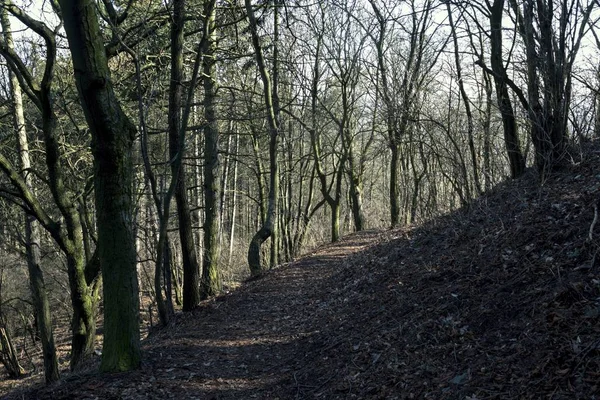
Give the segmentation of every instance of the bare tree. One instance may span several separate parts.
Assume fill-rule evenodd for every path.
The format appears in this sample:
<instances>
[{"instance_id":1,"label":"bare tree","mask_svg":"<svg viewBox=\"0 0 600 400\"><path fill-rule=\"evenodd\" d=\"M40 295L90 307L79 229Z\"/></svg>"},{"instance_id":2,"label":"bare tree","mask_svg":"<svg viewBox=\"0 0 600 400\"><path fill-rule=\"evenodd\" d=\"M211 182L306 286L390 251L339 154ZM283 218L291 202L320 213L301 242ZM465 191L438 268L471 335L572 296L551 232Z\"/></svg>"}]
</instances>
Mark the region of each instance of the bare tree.
<instances>
[{"instance_id":1,"label":"bare tree","mask_svg":"<svg viewBox=\"0 0 600 400\"><path fill-rule=\"evenodd\" d=\"M104 285L104 342L101 367L103 371L123 371L138 368L141 361L140 340L138 282L136 267L136 250L133 223L133 179L132 150L136 129L121 107L113 88L95 4L91 2L78 0L59 0L72 59L77 87L86 119L93 137L92 146L95 167L94 178L98 233L98 250Z\"/></svg>"},{"instance_id":2,"label":"bare tree","mask_svg":"<svg viewBox=\"0 0 600 400\"><path fill-rule=\"evenodd\" d=\"M394 8L383 8L374 0L368 0L377 22L376 29L364 28L369 34L376 48L377 66L381 83L378 87L384 104L387 141L391 154L389 170L390 174L389 197L391 226L399 225L401 208L400 197L400 170L402 163L402 144L410 133L412 123L418 119L416 112L419 106L419 96L442 51L449 39L436 43L435 27L432 31L432 24L434 5L433 1L428 0L420 4L414 1L408 2L409 10L405 16L396 16ZM387 41L398 40L397 34L391 37L392 28L403 21L400 30L407 32L406 42L408 46L406 54L398 55Z\"/></svg>"},{"instance_id":3,"label":"bare tree","mask_svg":"<svg viewBox=\"0 0 600 400\"><path fill-rule=\"evenodd\" d=\"M553 0L525 1L520 5L516 0L509 0L516 19L517 28L524 42L527 65L527 99L519 90L515 90L528 114L531 126L531 136L536 152L535 162L542 177L563 164L566 156L566 147L568 135L568 122L572 91L572 70L584 35L588 27L588 20L596 4L596 0L590 0L584 3L579 0L562 0L557 2Z\"/></svg>"},{"instance_id":4,"label":"bare tree","mask_svg":"<svg viewBox=\"0 0 600 400\"><path fill-rule=\"evenodd\" d=\"M260 247L268 238L272 236L271 257L271 264L276 258L277 207L279 190L279 167L277 161L279 137L279 103L277 89L278 66L277 61L277 52L278 8L276 3L274 10L275 19L274 23L275 33L274 43L275 47L273 58L273 78L272 78L266 63L258 31L258 27L253 7L250 0L245 0L245 6L255 55L263 86L263 94L269 130L269 187L268 204L265 221L251 240L248 252L248 262L252 276L256 276L262 273L263 267L261 262Z\"/></svg>"},{"instance_id":5,"label":"bare tree","mask_svg":"<svg viewBox=\"0 0 600 400\"><path fill-rule=\"evenodd\" d=\"M86 254L83 222L77 206L76 194L66 184L64 160L59 144L57 118L52 99L52 88L57 51L55 32L42 22L34 19L8 0L4 0L4 7L44 40L46 56L42 77L39 81L34 77L21 58L7 44L4 40L0 41L0 52L8 62L9 67L16 76L22 89L41 114L46 166L48 171L48 183L55 204L64 220L64 225L54 220L28 186L24 177L19 173L5 156L0 154L0 168L7 176L16 189L24 207L30 215L34 215L43 227L47 230L66 256L73 311L72 324L72 339L71 368L75 368L79 363L93 353L95 340L97 303L100 284L100 268L97 255Z\"/></svg>"},{"instance_id":6,"label":"bare tree","mask_svg":"<svg viewBox=\"0 0 600 400\"><path fill-rule=\"evenodd\" d=\"M25 214L25 244L29 278L38 330L43 352L45 379L46 383L57 381L60 377L54 340L51 314L47 291L41 266L41 256L40 252L41 244L40 230L39 225L34 216ZM19 165L26 185L32 192L34 187L33 174L31 170L31 165L28 142L21 87L15 74L9 71L10 86L13 102L14 125L18 138ZM4 35L4 39L8 51L14 51L12 32L7 10L2 4L0 11L1 25ZM3 348L11 348L10 343L3 344Z\"/></svg>"}]
</instances>

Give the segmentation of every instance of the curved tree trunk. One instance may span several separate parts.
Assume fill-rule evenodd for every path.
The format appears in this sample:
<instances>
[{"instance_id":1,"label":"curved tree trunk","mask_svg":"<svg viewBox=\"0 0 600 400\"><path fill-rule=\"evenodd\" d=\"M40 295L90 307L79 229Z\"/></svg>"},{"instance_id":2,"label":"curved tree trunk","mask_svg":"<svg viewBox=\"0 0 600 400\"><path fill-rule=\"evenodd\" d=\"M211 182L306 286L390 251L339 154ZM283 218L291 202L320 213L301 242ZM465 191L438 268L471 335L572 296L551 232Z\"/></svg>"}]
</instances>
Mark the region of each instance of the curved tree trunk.
<instances>
[{"instance_id":1,"label":"curved tree trunk","mask_svg":"<svg viewBox=\"0 0 600 400\"><path fill-rule=\"evenodd\" d=\"M277 206L279 190L279 172L277 160L279 133L278 120L277 87L271 80L265 61L257 30L257 24L252 5L250 0L245 0L245 5L250 26L250 30L252 38L252 44L255 51L256 58L263 85L264 97L266 108L269 131L270 142L269 147L270 171L270 184L266 219L263 225L254 235L249 246L248 255L248 260L250 271L252 276L259 276L265 267L262 265L260 247L270 237L276 237L276 229ZM276 240L273 240L272 246L277 246ZM275 9L275 15L279 11ZM276 70L276 64L273 69Z\"/></svg>"},{"instance_id":2,"label":"curved tree trunk","mask_svg":"<svg viewBox=\"0 0 600 400\"><path fill-rule=\"evenodd\" d=\"M314 162L316 176L318 180L321 194L324 200L330 208L331 212L331 219L330 223L331 231L331 242L335 242L340 239L339 215L341 192L341 183L343 175L343 168L347 152L344 152L338 164L337 169L333 168L333 175L331 185L328 184L327 175L322 164L322 159L320 139L317 123L317 113L318 91L321 77L320 66L321 49L323 45L323 35L322 31L317 37L315 56L313 67L313 74L311 82L311 127L309 127L312 155ZM335 185L335 195L330 194L331 187ZM321 19L323 20L325 15L323 10L321 10Z\"/></svg>"},{"instance_id":3,"label":"curved tree trunk","mask_svg":"<svg viewBox=\"0 0 600 400\"><path fill-rule=\"evenodd\" d=\"M94 156L94 180L97 216L99 257L104 284L104 344L101 367L102 371L123 371L138 368L141 360L139 325L139 305L136 254L133 221L133 180L132 147L136 132L136 128L124 113L114 92L97 16L95 3L87 0L59 0L72 58L76 82L84 113L92 135L92 152Z\"/></svg>"},{"instance_id":4,"label":"curved tree trunk","mask_svg":"<svg viewBox=\"0 0 600 400\"><path fill-rule=\"evenodd\" d=\"M51 220L41 207L23 180L11 178L14 184L19 186L25 201L36 208L36 216L57 242L66 256L71 292L71 302L73 307L71 369L75 368L79 362L92 354L95 340L95 301L91 297L93 291L87 286L85 251L83 241L83 230L75 198L65 185L59 140L56 132L57 122L52 103L52 83L57 51L55 33L44 24L29 17L8 0L4 5L26 25L42 37L45 43L46 61L41 82L35 83L30 79L24 79L23 75L29 73L17 67L23 63L7 43L0 43L0 52L12 61L9 65L13 71L21 76L20 84L28 85L23 87L31 100L41 112L42 130L46 154L45 159L48 170L48 180L50 191L64 221L61 225ZM10 166L3 164L5 168Z\"/></svg>"}]
</instances>

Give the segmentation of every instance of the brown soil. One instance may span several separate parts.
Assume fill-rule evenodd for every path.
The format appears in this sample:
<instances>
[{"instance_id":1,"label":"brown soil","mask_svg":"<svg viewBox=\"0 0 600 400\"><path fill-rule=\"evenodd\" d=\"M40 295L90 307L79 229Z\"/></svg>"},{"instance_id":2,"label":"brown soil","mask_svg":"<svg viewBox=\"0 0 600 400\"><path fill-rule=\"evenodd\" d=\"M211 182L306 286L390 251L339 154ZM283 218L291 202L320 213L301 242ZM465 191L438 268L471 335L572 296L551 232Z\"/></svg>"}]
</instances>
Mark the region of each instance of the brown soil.
<instances>
[{"instance_id":1,"label":"brown soil","mask_svg":"<svg viewBox=\"0 0 600 400\"><path fill-rule=\"evenodd\" d=\"M274 270L232 292L207 302L192 313L178 315L172 325L152 333L144 342L144 362L140 371L114 375L83 372L67 376L61 383L48 387L35 386L15 391L6 398L21 399L468 399L590 399L600 397L600 278L598 258L600 227L588 238L595 205L600 198L599 152L591 152L587 160L564 170L540 186L533 174L501 186L472 204L469 210L462 210L419 227L380 232L370 231L348 236L336 244L321 247L308 256Z\"/></svg>"}]
</instances>

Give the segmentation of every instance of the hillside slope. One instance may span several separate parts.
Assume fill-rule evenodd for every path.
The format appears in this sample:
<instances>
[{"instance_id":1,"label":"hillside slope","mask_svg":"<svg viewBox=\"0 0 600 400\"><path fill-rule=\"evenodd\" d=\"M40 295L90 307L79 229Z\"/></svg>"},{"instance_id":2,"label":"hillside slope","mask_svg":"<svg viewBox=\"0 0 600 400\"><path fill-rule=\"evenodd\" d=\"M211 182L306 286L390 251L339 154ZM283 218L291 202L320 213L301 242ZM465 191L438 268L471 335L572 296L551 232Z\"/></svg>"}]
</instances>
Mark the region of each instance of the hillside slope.
<instances>
[{"instance_id":1,"label":"hillside slope","mask_svg":"<svg viewBox=\"0 0 600 400\"><path fill-rule=\"evenodd\" d=\"M600 198L600 153L591 150L587 159L538 186L534 174L505 184L473 203L469 210L459 211L423 226L382 232L364 232L346 237L337 244L325 246L295 262L275 270L229 294L204 303L196 312L178 316L172 326L154 333L144 343L143 370L119 375L74 374L58 385L15 392L7 398L54 399L295 399L509 399L550 398L555 399L594 398L600 394L600 262L597 258L600 241L600 226L594 231L591 242L587 237L594 217L594 205Z\"/></svg>"}]
</instances>

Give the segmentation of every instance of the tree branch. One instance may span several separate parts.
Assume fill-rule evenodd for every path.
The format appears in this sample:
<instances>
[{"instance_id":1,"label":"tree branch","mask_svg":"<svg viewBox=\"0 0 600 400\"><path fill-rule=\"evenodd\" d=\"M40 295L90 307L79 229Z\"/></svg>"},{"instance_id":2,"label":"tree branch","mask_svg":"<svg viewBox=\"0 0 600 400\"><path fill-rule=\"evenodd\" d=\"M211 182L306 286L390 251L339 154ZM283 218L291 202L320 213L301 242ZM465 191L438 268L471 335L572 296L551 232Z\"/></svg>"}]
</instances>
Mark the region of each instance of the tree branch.
<instances>
[{"instance_id":1,"label":"tree branch","mask_svg":"<svg viewBox=\"0 0 600 400\"><path fill-rule=\"evenodd\" d=\"M485 65L483 61L480 59L475 61L475 65L479 66L481 68L487 73L492 76L497 77L504 80L508 85L515 93L519 99L522 105L525 110L529 110L529 104L522 90L509 78L505 76L501 76L495 72Z\"/></svg>"},{"instance_id":2,"label":"tree branch","mask_svg":"<svg viewBox=\"0 0 600 400\"><path fill-rule=\"evenodd\" d=\"M0 154L0 169L10 181L17 191L19 197L27 207L25 210L32 214L52 236L60 247L65 251L65 244L60 233L60 224L53 220L46 212L38 200L30 189L21 175L17 171L7 158L2 154Z\"/></svg>"}]
</instances>

